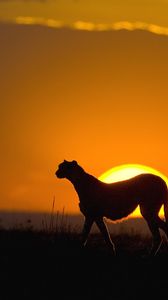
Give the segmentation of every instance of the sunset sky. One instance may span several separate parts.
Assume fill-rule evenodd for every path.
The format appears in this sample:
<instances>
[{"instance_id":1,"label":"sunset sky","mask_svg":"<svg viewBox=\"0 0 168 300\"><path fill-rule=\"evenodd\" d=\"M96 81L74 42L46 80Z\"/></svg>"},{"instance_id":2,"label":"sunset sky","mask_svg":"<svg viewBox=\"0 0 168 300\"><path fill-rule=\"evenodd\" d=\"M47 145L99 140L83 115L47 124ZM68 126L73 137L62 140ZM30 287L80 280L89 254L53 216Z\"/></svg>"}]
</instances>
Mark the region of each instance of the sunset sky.
<instances>
[{"instance_id":1,"label":"sunset sky","mask_svg":"<svg viewBox=\"0 0 168 300\"><path fill-rule=\"evenodd\" d=\"M168 82L167 78L168 62L168 20L167 16L168 0L114 0L88 0L10 1L4 1L0 0L0 92L1 108L0 112L1 122L0 130L1 140L1 155L0 210L50 211L54 194L56 201L56 209L60 210L64 207L67 212L78 212L78 199L69 181L56 179L54 175L57 165L65 159L70 160L75 159L88 172L98 177L110 168L125 164L142 164L153 168L168 176Z\"/></svg>"}]
</instances>

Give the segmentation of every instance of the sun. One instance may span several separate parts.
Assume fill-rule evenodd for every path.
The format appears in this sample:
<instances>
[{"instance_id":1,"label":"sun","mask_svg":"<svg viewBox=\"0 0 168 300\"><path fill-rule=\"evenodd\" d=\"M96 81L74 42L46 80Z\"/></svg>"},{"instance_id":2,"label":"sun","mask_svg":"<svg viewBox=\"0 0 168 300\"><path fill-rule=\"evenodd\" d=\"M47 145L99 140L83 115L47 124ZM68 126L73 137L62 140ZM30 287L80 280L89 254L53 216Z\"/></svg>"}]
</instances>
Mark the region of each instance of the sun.
<instances>
[{"instance_id":1,"label":"sun","mask_svg":"<svg viewBox=\"0 0 168 300\"><path fill-rule=\"evenodd\" d=\"M99 178L102 182L108 183L112 183L128 179L140 174L145 173L150 173L159 176L166 182L166 183L168 187L168 178L160 172L157 170L148 166L137 164L125 164L113 168L109 170L102 174ZM132 217L141 217L139 207L129 216ZM159 214L162 218L164 214L163 212L163 209L162 207Z\"/></svg>"}]
</instances>

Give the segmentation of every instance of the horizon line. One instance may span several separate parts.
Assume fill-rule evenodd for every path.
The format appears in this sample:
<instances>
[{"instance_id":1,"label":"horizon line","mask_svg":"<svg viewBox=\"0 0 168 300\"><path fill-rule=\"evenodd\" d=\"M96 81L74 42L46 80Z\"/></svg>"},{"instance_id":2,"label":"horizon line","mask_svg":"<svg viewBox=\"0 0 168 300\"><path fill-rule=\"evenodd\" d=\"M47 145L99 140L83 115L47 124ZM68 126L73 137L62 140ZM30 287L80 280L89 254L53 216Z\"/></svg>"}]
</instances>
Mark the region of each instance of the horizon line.
<instances>
[{"instance_id":1,"label":"horizon line","mask_svg":"<svg viewBox=\"0 0 168 300\"><path fill-rule=\"evenodd\" d=\"M40 210L20 210L0 209L0 214L24 214L22 215L31 214L42 214L55 215L59 214L60 216L63 215L66 217L67 216L79 216L83 217L83 214L79 212L70 212L66 211L66 209L59 210L53 211L55 212ZM105 218L108 220L113 223L119 223L125 221L129 219L142 219L142 216L140 215L136 216L131 214L126 217L122 218L123 219L112 220L108 218Z\"/></svg>"}]
</instances>

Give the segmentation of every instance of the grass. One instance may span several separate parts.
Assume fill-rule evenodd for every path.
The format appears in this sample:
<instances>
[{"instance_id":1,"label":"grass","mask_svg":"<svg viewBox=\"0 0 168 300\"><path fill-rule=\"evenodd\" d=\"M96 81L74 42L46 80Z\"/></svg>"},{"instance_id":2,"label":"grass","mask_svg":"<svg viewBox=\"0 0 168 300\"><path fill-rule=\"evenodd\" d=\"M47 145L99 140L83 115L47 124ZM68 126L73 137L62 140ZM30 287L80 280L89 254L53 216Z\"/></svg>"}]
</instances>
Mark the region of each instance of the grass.
<instances>
[{"instance_id":1,"label":"grass","mask_svg":"<svg viewBox=\"0 0 168 300\"><path fill-rule=\"evenodd\" d=\"M150 238L137 235L123 234L112 236L117 248L117 256L114 258L108 250L102 239L101 235L97 234L92 234L88 242L87 247L83 249L79 242L79 237L77 232L64 230L55 232L53 231L35 231L29 227L27 228L13 229L0 231L0 269L1 291L2 299L11 299L15 297L18 299L76 299L122 299L128 296L134 298L144 294L148 296L153 293L161 299L166 299L168 290L167 281L167 276L168 258L166 245L164 242L159 254L153 259L145 258L151 242Z\"/></svg>"},{"instance_id":2,"label":"grass","mask_svg":"<svg viewBox=\"0 0 168 300\"><path fill-rule=\"evenodd\" d=\"M35 230L30 219L23 224L19 224L7 230L1 226L0 233L0 280L1 284L0 299L4 300L9 299L55 299L109 299L135 299L150 298L154 296L160 299L167 299L168 289L167 279L168 259L168 247L165 239L158 255L152 259L146 256L151 245L151 238L137 233L133 231L129 233L124 232L123 228L118 234L112 232L112 237L116 247L117 253L116 257L112 256L104 242L101 235L92 233L85 248L81 247L79 239L79 232L70 226L64 208L61 213L58 212L54 213L55 205L55 199L53 199L50 220L43 218L41 230Z\"/></svg>"}]
</instances>

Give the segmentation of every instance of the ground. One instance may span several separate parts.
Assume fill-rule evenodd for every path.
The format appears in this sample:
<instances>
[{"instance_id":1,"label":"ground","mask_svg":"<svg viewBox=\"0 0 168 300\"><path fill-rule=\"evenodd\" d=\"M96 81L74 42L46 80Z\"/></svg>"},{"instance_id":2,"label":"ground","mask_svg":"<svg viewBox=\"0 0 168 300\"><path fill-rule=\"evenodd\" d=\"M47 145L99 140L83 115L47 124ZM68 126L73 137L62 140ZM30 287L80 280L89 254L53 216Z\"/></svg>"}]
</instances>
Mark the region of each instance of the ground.
<instances>
[{"instance_id":1,"label":"ground","mask_svg":"<svg viewBox=\"0 0 168 300\"><path fill-rule=\"evenodd\" d=\"M40 232L29 230L20 230L1 230L0 235L0 266L1 300L12 299L62 299L121 299L126 298L133 299L152 298L167 299L168 289L167 277L168 261L168 248L165 241L156 257L151 259L147 256L151 241L149 237L144 237L134 234L133 235L123 234L114 236L113 239L116 245L117 254L114 258L107 248L99 234L92 234L85 249L81 248L79 241L79 237L77 233L54 233Z\"/></svg>"}]
</instances>

